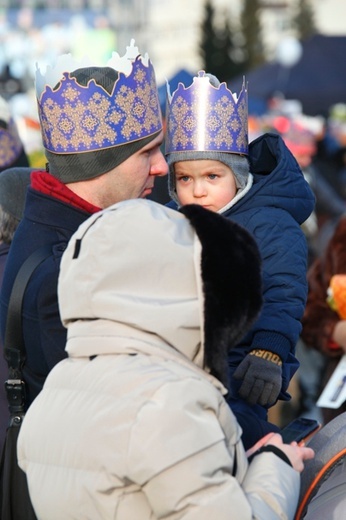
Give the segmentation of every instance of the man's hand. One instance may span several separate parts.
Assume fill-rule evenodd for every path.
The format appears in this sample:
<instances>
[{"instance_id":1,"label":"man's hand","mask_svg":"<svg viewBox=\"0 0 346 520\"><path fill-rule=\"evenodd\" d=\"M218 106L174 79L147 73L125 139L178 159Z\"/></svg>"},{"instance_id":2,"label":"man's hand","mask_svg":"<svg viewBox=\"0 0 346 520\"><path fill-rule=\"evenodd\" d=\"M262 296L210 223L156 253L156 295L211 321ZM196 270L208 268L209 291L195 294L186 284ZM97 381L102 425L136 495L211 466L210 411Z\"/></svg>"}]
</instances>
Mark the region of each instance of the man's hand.
<instances>
[{"instance_id":1,"label":"man's hand","mask_svg":"<svg viewBox=\"0 0 346 520\"><path fill-rule=\"evenodd\" d=\"M247 457L250 457L259 453L261 453L261 448L273 446L279 448L286 456L292 467L298 472L302 472L304 468L304 461L314 458L315 453L310 447L300 446L294 441L289 444L284 444L280 434L276 433L269 433L246 452Z\"/></svg>"},{"instance_id":2,"label":"man's hand","mask_svg":"<svg viewBox=\"0 0 346 520\"><path fill-rule=\"evenodd\" d=\"M266 350L255 349L251 351L243 360L239 365L234 373L234 379L243 380L239 390L239 396L252 405L257 404L264 406L270 406L275 403L279 394L282 384L282 361L278 355Z\"/></svg>"}]
</instances>

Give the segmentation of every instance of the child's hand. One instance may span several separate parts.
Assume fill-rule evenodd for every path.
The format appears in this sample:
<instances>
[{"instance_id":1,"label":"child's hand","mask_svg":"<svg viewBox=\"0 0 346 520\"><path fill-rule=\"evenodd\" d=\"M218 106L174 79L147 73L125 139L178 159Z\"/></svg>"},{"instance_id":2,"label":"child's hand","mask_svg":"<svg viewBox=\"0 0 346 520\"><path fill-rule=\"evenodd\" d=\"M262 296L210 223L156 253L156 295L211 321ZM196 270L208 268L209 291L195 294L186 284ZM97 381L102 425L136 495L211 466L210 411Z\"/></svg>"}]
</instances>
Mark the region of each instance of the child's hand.
<instances>
[{"instance_id":1,"label":"child's hand","mask_svg":"<svg viewBox=\"0 0 346 520\"><path fill-rule=\"evenodd\" d=\"M282 362L278 355L266 350L254 349L247 354L235 371L233 377L242 381L239 391L239 396L252 405L259 404L263 406L271 406L276 402L282 385Z\"/></svg>"}]
</instances>

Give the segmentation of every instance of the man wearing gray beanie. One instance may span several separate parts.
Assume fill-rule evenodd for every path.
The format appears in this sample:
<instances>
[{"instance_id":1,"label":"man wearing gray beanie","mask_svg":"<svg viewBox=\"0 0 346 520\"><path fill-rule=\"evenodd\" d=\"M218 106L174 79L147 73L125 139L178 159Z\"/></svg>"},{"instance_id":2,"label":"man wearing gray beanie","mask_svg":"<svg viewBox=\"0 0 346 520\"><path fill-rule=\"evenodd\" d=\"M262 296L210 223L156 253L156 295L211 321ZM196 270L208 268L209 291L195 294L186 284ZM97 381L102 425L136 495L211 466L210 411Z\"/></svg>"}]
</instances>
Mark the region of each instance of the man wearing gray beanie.
<instances>
[{"instance_id":1,"label":"man wearing gray beanie","mask_svg":"<svg viewBox=\"0 0 346 520\"><path fill-rule=\"evenodd\" d=\"M45 171L33 171L28 191L24 215L12 243L1 293L1 332L4 337L8 302L15 277L21 265L32 252L47 244L51 246L51 255L37 268L29 282L23 308L23 328L26 356L23 372L28 407L40 391L47 375L56 363L65 357L66 330L60 320L57 297L57 284L61 256L71 236L90 215L123 200L146 197L152 193L155 177L167 174L168 167L159 147L163 141L162 120L154 69L147 55L142 56L132 39L123 57L115 52L104 66L97 66L85 58L82 63L75 62L70 55L60 56L53 67L48 66L44 72L36 68L36 92L43 144L48 163Z\"/></svg>"},{"instance_id":2,"label":"man wearing gray beanie","mask_svg":"<svg viewBox=\"0 0 346 520\"><path fill-rule=\"evenodd\" d=\"M250 331L228 356L229 377L227 401L242 427L242 439L246 448L250 448L268 432L278 431L280 425L268 423L268 409L279 400L289 401L288 385L299 364L295 356L295 347L301 331L300 320L303 314L307 295L306 271L307 267L307 245L301 225L313 211L315 198L293 156L278 135L264 134L248 145L248 128L247 89L244 82L240 95L233 94L224 82L220 84L215 77L200 71L189 87L180 83L173 95L168 90L167 105L166 159L169 165L169 190L172 200L168 205L177 208L190 204L198 204L242 225L253 235L261 252L263 283L263 307L260 315ZM228 296L237 299L237 293Z\"/></svg>"}]
</instances>

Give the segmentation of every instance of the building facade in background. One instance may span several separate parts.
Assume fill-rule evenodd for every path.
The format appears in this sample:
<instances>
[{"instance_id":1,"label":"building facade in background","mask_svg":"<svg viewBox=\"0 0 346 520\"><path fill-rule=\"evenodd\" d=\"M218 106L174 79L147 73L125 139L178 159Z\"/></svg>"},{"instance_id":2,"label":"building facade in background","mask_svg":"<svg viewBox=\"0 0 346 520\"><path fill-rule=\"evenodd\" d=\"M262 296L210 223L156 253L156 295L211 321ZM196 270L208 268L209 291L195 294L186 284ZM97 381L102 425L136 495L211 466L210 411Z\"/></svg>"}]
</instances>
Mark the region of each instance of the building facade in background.
<instances>
[{"instance_id":1,"label":"building facade in background","mask_svg":"<svg viewBox=\"0 0 346 520\"><path fill-rule=\"evenodd\" d=\"M14 36L10 37L11 42L0 50L0 68L8 57L4 55L4 49L15 62L16 74L20 73L20 67L24 67L23 58L28 60L29 71L34 70L34 63L36 59L49 62L55 54L71 51L77 55L85 51L99 55L107 54L107 49L113 45L121 54L133 36L140 48L148 51L157 71L157 79L160 84L183 68L194 72L202 66L199 51L200 27L204 14L205 0L73 0L0 0L0 43L3 43L3 38L7 30L17 25L24 34L29 35L24 51L20 49L23 38L19 41ZM298 0L262 0L261 22L263 30L263 38L268 60L275 60L275 51L281 40L287 36L294 36L290 23ZM342 35L346 33L346 3L342 0L310 0L315 16L315 22L319 32L328 35ZM237 23L244 0L213 0L213 5L220 17L228 17L233 23ZM16 58L16 50L22 52L22 64ZM44 45L39 34L39 30L44 31Z\"/></svg>"},{"instance_id":2,"label":"building facade in background","mask_svg":"<svg viewBox=\"0 0 346 520\"><path fill-rule=\"evenodd\" d=\"M202 68L202 61L198 51L201 34L201 24L204 17L206 0L0 0L0 94L10 101L11 107L32 165L43 168L45 161L42 147L34 88L35 65L53 65L57 56L66 53L71 53L76 57L91 56L98 63L106 62L114 49L123 56L130 41L134 37L141 52L148 52L155 67L159 91L165 90L165 83L183 69L193 75ZM285 38L295 36L290 23L298 0L262 0L261 22L263 40L268 61L277 61L277 50ZM346 2L342 0L309 0L314 10L315 22L318 32L327 35L346 35ZM221 25L226 17L233 27L238 21L245 0L211 0L219 21Z\"/></svg>"}]
</instances>

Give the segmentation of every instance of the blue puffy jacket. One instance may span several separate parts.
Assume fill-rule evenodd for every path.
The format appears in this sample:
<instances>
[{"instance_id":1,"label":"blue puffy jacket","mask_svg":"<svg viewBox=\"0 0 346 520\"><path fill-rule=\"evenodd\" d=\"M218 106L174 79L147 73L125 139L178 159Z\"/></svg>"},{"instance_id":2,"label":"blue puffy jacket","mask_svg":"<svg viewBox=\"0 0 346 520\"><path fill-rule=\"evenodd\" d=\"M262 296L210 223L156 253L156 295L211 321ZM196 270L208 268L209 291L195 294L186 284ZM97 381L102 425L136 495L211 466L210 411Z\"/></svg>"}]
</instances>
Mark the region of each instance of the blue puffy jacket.
<instances>
[{"instance_id":1,"label":"blue puffy jacket","mask_svg":"<svg viewBox=\"0 0 346 520\"><path fill-rule=\"evenodd\" d=\"M230 376L248 352L257 348L269 350L279 355L283 362L282 369L282 386L279 399L287 401L290 397L287 390L290 381L300 364L295 356L295 347L301 331L301 319L304 311L307 295L307 244L305 236L300 226L312 213L315 203L315 197L297 162L279 135L266 133L250 143L249 148L250 171L253 175L253 184L250 190L222 215L245 227L256 239L262 258L264 304L260 315L250 331L229 355ZM231 378L231 387L228 400L245 432L256 431L256 424L250 421L251 414L266 421L267 411L259 405L251 406L238 398L234 398L241 383ZM261 431L251 437L254 441L273 428L264 424ZM230 298L237 298L237 294L231 294ZM169 206L176 207L175 203L170 202Z\"/></svg>"},{"instance_id":2,"label":"blue puffy jacket","mask_svg":"<svg viewBox=\"0 0 346 520\"><path fill-rule=\"evenodd\" d=\"M253 234L259 247L262 259L264 304L261 314L250 332L230 354L230 367L236 366L248 351L257 348L269 350L279 355L283 362L283 381L281 393L279 398L287 400L288 396L286 392L289 382L299 365L295 357L295 347L301 331L301 320L307 299L307 245L305 236L300 226L310 215L314 208L315 198L296 161L285 145L280 136L273 134L264 134L251 143L249 147L250 170L254 178L253 185L249 192L224 214L244 227Z\"/></svg>"}]
</instances>

